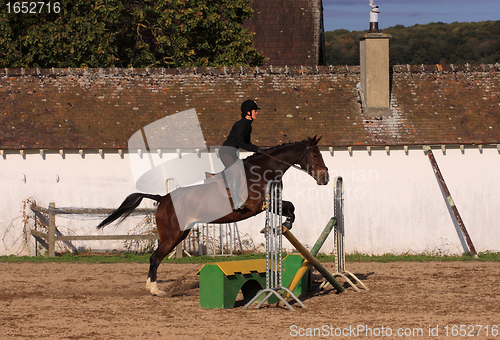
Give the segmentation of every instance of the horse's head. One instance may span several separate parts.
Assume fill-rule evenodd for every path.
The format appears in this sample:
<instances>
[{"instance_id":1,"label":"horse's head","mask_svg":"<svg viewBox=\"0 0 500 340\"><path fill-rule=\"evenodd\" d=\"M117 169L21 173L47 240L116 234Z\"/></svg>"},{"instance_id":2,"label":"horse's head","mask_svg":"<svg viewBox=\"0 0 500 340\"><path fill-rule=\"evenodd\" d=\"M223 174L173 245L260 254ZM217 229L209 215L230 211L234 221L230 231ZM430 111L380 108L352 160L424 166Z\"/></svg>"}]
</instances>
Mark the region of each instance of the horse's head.
<instances>
[{"instance_id":1,"label":"horse's head","mask_svg":"<svg viewBox=\"0 0 500 340\"><path fill-rule=\"evenodd\" d=\"M303 157L299 163L300 167L308 172L309 175L313 177L316 181L318 185L324 185L328 184L329 180L328 168L326 167L320 151L317 145L321 138L322 137L316 138L317 136L308 139L304 157Z\"/></svg>"}]
</instances>

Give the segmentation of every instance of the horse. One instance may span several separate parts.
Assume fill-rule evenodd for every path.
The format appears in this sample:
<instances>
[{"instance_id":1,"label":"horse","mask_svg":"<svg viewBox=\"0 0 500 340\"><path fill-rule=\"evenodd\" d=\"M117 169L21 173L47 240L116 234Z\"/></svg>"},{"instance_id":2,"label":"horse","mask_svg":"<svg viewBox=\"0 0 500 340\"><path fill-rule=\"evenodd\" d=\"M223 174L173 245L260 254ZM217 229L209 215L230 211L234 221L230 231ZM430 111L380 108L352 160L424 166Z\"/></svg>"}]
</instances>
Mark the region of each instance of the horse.
<instances>
[{"instance_id":1,"label":"horse","mask_svg":"<svg viewBox=\"0 0 500 340\"><path fill-rule=\"evenodd\" d=\"M224 197L218 185L214 183L202 184L178 188L164 196L144 193L134 193L129 195L120 206L98 225L96 229L101 229L119 218L121 222L131 214L135 208L139 206L143 198L151 199L159 203L155 214L159 241L157 248L150 258L150 265L146 283L146 287L152 295L160 296L167 294L157 288L157 269L163 258L171 252L180 242L186 238L194 224L199 222L222 223L229 223L243 220L256 215L265 210L265 193L267 183L272 180L281 181L284 174L290 167L298 168L307 173L316 180L318 185L326 185L329 180L328 169L325 165L321 154L317 145L321 138L316 136L298 142L282 144L265 150L264 154L257 153L245 158L243 162L248 192L245 208L234 211L230 209L229 213L220 210L219 203ZM290 229L295 218L294 212L295 208L291 202L283 200L282 213L286 218L286 225Z\"/></svg>"}]
</instances>

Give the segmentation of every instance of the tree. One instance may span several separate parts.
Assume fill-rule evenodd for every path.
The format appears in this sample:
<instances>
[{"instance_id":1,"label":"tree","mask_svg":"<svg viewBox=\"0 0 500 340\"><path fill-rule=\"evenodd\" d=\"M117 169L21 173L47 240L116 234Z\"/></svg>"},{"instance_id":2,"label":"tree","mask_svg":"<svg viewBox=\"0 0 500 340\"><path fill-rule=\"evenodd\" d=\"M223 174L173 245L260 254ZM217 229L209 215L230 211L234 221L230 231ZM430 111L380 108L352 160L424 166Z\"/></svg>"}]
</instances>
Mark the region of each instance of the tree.
<instances>
[{"instance_id":1,"label":"tree","mask_svg":"<svg viewBox=\"0 0 500 340\"><path fill-rule=\"evenodd\" d=\"M61 8L57 12L42 6L40 13L15 13L13 7L7 7L6 0L0 0L2 6L0 10L0 62L3 67L45 68L54 67L156 67L261 65L265 58L253 48L252 34L241 27L243 20L252 16L249 0L132 0L66 0L56 4Z\"/></svg>"},{"instance_id":2,"label":"tree","mask_svg":"<svg viewBox=\"0 0 500 340\"><path fill-rule=\"evenodd\" d=\"M252 11L249 5L249 0L173 0L153 1L133 1L129 4L127 12L133 30L125 32L121 37L122 46L128 46L122 50L139 65L172 66L204 66L225 65L229 66L253 64L261 65L264 60L263 56L254 49L252 41L253 34L243 29L241 25L244 19L251 17Z\"/></svg>"},{"instance_id":3,"label":"tree","mask_svg":"<svg viewBox=\"0 0 500 340\"><path fill-rule=\"evenodd\" d=\"M390 63L394 65L417 64L463 64L468 63L472 64L487 63L494 64L499 62L500 50L500 21L487 21L485 22L445 24L441 22L407 27L400 25L384 29L383 33L391 34L390 45ZM356 37L367 32L340 30L325 33L325 43L328 63L332 65L359 65L359 41ZM352 39L357 40L354 44Z\"/></svg>"},{"instance_id":4,"label":"tree","mask_svg":"<svg viewBox=\"0 0 500 340\"><path fill-rule=\"evenodd\" d=\"M5 40L0 41L0 63L5 67L43 68L54 67L96 67L101 66L106 67L112 65L116 62L116 56L115 34L110 28L117 24L120 18L121 2L110 0L92 1L84 0L72 0L58 3L52 3L58 7L47 7L43 6L35 9L34 13L22 13L22 9L17 13L15 7L10 7L10 13L8 13L4 2L0 19L4 24L4 30L10 34Z\"/></svg>"},{"instance_id":5,"label":"tree","mask_svg":"<svg viewBox=\"0 0 500 340\"><path fill-rule=\"evenodd\" d=\"M358 36L361 32L351 32L342 29L331 32L325 32L325 39L326 63L330 65L358 65L360 60L359 53L359 43Z\"/></svg>"}]
</instances>

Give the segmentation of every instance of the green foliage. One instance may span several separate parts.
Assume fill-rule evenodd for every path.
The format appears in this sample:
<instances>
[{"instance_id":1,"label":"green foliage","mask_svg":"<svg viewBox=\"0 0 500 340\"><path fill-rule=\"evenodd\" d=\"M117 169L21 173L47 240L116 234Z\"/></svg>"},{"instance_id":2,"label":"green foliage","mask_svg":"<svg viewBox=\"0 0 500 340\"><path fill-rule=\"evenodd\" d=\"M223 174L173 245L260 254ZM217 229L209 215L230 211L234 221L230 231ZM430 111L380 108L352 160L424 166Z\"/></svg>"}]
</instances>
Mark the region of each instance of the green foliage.
<instances>
[{"instance_id":1,"label":"green foliage","mask_svg":"<svg viewBox=\"0 0 500 340\"><path fill-rule=\"evenodd\" d=\"M71 253L58 254L54 257L40 256L33 257L27 256L16 256L12 255L8 256L0 256L0 263L5 262L15 263L20 262L32 262L36 263L41 262L65 262L74 263L78 262L83 263L149 263L152 253L143 253L141 254L128 252L98 253L82 253L81 254ZM219 256L215 257L206 255L168 259L166 258L162 261L165 263L198 263L202 264L206 263L219 262L238 260L265 259L265 254L240 254L242 255L229 256L225 257Z\"/></svg>"},{"instance_id":2,"label":"green foliage","mask_svg":"<svg viewBox=\"0 0 500 340\"><path fill-rule=\"evenodd\" d=\"M36 14L8 12L7 0L0 0L0 65L10 68L91 67L161 67L261 65L264 61L264 56L255 50L252 40L253 34L240 27L243 20L252 16L249 0L73 0L60 1L60 13L48 12L47 8Z\"/></svg>"},{"instance_id":3,"label":"green foliage","mask_svg":"<svg viewBox=\"0 0 500 340\"><path fill-rule=\"evenodd\" d=\"M363 34L363 32L355 31L350 32L345 29L325 32L325 41L326 63L328 65L360 65L359 35Z\"/></svg>"},{"instance_id":4,"label":"green foliage","mask_svg":"<svg viewBox=\"0 0 500 340\"><path fill-rule=\"evenodd\" d=\"M44 256L31 257L27 256L0 256L0 263L5 262L71 262L94 263L149 263L150 253L141 254L129 253L118 253L105 254L87 253L78 254L66 253L52 258ZM400 255L388 254L382 255L346 254L346 261L351 262L403 262L414 261L418 262L431 261L479 261L496 262L500 261L500 253L490 252L483 252L476 258L469 254L465 254L461 256L443 256L432 254L418 254L412 255L406 254ZM185 257L178 259L164 259L163 262L168 263L197 263L201 264L217 262L246 260L257 259L265 259L265 254L245 254L225 257L199 256ZM336 258L332 255L327 255L319 253L316 257L320 262L334 262ZM283 254L283 259L286 255L287 254Z\"/></svg>"},{"instance_id":5,"label":"green foliage","mask_svg":"<svg viewBox=\"0 0 500 340\"><path fill-rule=\"evenodd\" d=\"M115 43L116 34L112 28L118 25L121 11L123 7L119 1L109 0L94 1L82 0L60 1L60 12L56 13L52 10L49 14L47 8L43 8L41 13L16 13L11 9L11 14L8 13L6 5L7 1L0 1L2 5L0 16L0 31L3 38L0 42L0 64L4 67L14 68L57 67L97 67L101 65L107 66L112 65L117 61L116 57L117 47Z\"/></svg>"},{"instance_id":6,"label":"green foliage","mask_svg":"<svg viewBox=\"0 0 500 340\"><path fill-rule=\"evenodd\" d=\"M385 29L382 33L391 34L390 45L390 64L395 65L403 65L407 64L416 65L423 64L427 65L438 64L493 64L500 61L500 21L486 21L473 23L460 23L456 22L451 24L439 23L432 23L425 25L416 25L409 27L399 25ZM357 31L337 30L332 32L325 32L325 40L327 59L327 64L336 65L359 65L359 41L358 36L367 32Z\"/></svg>"}]
</instances>

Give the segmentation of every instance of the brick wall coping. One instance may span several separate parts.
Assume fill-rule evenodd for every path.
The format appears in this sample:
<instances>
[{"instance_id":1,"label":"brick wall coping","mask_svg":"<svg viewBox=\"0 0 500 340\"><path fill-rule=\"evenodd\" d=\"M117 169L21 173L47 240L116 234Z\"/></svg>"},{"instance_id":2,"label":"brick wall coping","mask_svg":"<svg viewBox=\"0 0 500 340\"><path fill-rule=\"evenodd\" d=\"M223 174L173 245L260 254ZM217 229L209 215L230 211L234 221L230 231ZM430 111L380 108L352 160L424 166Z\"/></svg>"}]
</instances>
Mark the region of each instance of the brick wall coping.
<instances>
[{"instance_id":1,"label":"brick wall coping","mask_svg":"<svg viewBox=\"0 0 500 340\"><path fill-rule=\"evenodd\" d=\"M347 66L342 66L286 67L267 66L263 67L215 67L171 68L70 68L32 69L16 68L12 69L4 68L0 75L0 77L25 77L32 76L47 77L70 76L106 77L141 76L190 76L195 76L199 75L206 76L266 75L282 75L293 76L323 74L357 74L361 71L359 66ZM494 64L436 65L397 65L391 66L391 71L397 73L446 73L489 72L500 72L500 63Z\"/></svg>"}]
</instances>

